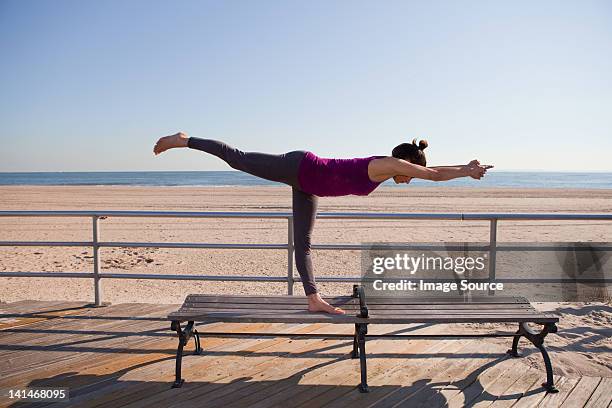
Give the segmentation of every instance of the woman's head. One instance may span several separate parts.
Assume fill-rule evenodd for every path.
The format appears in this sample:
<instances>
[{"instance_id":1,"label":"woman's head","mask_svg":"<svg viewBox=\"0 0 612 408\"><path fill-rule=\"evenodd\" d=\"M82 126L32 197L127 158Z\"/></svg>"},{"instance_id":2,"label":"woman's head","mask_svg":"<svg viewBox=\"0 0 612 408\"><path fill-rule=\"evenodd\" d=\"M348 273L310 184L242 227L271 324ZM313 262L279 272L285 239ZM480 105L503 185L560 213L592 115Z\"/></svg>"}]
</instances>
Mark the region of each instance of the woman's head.
<instances>
[{"instance_id":1,"label":"woman's head","mask_svg":"<svg viewBox=\"0 0 612 408\"><path fill-rule=\"evenodd\" d=\"M403 143L395 147L392 151L392 157L408 161L411 163L423 166L426 166L426 157L424 151L428 146L427 140L420 140L418 145L416 139L413 139L412 143ZM396 183L409 183L412 177L397 175L393 177Z\"/></svg>"},{"instance_id":2,"label":"woman's head","mask_svg":"<svg viewBox=\"0 0 612 408\"><path fill-rule=\"evenodd\" d=\"M426 158L423 150L429 146L426 140L421 140L417 145L416 139L413 139L412 143L403 143L395 147L392 151L392 155L393 157L405 160L417 165L426 166Z\"/></svg>"}]
</instances>

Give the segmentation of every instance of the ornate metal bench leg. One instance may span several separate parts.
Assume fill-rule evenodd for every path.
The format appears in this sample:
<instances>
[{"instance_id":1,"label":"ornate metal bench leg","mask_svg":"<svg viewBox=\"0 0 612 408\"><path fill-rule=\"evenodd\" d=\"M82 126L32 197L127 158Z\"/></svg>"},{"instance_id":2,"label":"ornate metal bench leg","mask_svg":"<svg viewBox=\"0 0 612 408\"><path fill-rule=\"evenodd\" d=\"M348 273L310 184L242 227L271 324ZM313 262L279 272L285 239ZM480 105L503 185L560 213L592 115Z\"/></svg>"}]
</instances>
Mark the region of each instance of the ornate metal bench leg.
<instances>
[{"instance_id":1,"label":"ornate metal bench leg","mask_svg":"<svg viewBox=\"0 0 612 408\"><path fill-rule=\"evenodd\" d=\"M184 381L181 376L182 357L184 345L186 343L184 334L180 326L180 322L176 321L172 321L171 325L171 329L177 332L179 338L179 342L177 350L176 358L175 377L175 381L172 386L172 388L179 388L183 385Z\"/></svg>"},{"instance_id":2,"label":"ornate metal bench leg","mask_svg":"<svg viewBox=\"0 0 612 408\"><path fill-rule=\"evenodd\" d=\"M351 358L354 359L359 357L358 344L358 324L355 324L355 330L353 340L353 349L351 353Z\"/></svg>"},{"instance_id":3,"label":"ornate metal bench leg","mask_svg":"<svg viewBox=\"0 0 612 408\"><path fill-rule=\"evenodd\" d=\"M194 328L193 332L195 344L195 349L194 354L198 355L202 354L203 349L202 351L200 340L200 336L197 330L195 329Z\"/></svg>"},{"instance_id":4,"label":"ornate metal bench leg","mask_svg":"<svg viewBox=\"0 0 612 408\"><path fill-rule=\"evenodd\" d=\"M554 386L554 382L552 366L550 358L544 346L544 339L547 334L557 332L557 326L553 323L546 323L540 334L528 328L527 323L520 323L520 334L531 342L535 346L539 349L542 355L545 365L547 377L547 381L541 385L550 393L557 393L558 389Z\"/></svg>"},{"instance_id":5,"label":"ornate metal bench leg","mask_svg":"<svg viewBox=\"0 0 612 408\"><path fill-rule=\"evenodd\" d=\"M369 392L369 388L367 384L367 370L366 361L365 340L365 336L367 333L367 324L357 324L358 328L358 342L360 363L361 377L361 382L359 386L359 391L363 393Z\"/></svg>"},{"instance_id":6,"label":"ornate metal bench leg","mask_svg":"<svg viewBox=\"0 0 612 408\"><path fill-rule=\"evenodd\" d=\"M195 337L195 354L200 354L202 350L200 344L199 334L194 327L194 321L189 321L184 330L181 330L180 323L179 321L172 321L170 329L176 331L179 339L179 344L177 350L176 362L175 381L172 386L174 388L179 388L183 385L184 381L181 376L182 358L184 348L192 335Z\"/></svg>"},{"instance_id":7,"label":"ornate metal bench leg","mask_svg":"<svg viewBox=\"0 0 612 408\"><path fill-rule=\"evenodd\" d=\"M555 393L560 392L554 385L552 366L549 356L542 343L538 348L543 357L546 369L547 379L546 383L542 383L542 386L550 393Z\"/></svg>"},{"instance_id":8,"label":"ornate metal bench leg","mask_svg":"<svg viewBox=\"0 0 612 408\"><path fill-rule=\"evenodd\" d=\"M507 353L511 355L513 357L522 357L522 356L518 351L518 344L521 336L521 332L520 323L519 325L519 330L515 333L517 334L513 337L512 348L508 350L507 349Z\"/></svg>"}]
</instances>

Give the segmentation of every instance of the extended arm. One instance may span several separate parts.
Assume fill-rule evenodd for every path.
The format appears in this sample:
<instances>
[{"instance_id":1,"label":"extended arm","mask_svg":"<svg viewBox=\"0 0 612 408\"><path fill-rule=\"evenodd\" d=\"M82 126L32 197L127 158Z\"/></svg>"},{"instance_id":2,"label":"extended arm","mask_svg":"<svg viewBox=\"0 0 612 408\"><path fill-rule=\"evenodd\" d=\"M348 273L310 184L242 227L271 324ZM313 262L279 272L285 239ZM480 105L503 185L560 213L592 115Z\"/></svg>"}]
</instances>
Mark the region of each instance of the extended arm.
<instances>
[{"instance_id":1,"label":"extended arm","mask_svg":"<svg viewBox=\"0 0 612 408\"><path fill-rule=\"evenodd\" d=\"M445 181L462 177L471 177L475 179L479 179L485 174L487 169L493 166L481 166L477 160L473 160L468 165L445 166L425 167L411 163L407 161L399 159L395 159L394 166L394 171L396 175L400 175L417 178L435 181Z\"/></svg>"}]
</instances>

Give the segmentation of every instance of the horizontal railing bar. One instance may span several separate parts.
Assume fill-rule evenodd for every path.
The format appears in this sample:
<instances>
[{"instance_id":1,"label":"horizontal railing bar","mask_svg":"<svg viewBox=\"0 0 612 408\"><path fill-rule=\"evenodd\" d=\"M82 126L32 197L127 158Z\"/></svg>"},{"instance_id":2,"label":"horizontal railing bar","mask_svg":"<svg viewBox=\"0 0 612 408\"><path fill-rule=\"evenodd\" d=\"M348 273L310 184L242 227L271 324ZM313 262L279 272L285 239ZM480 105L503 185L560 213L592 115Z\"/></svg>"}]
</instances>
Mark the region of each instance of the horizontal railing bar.
<instances>
[{"instance_id":1,"label":"horizontal railing bar","mask_svg":"<svg viewBox=\"0 0 612 408\"><path fill-rule=\"evenodd\" d=\"M287 244L228 244L218 243L220 244L212 243L163 243L131 242L101 242L97 245L101 247L117 247L146 248L150 247L159 248L194 248L223 249L287 249Z\"/></svg>"},{"instance_id":2,"label":"horizontal railing bar","mask_svg":"<svg viewBox=\"0 0 612 408\"><path fill-rule=\"evenodd\" d=\"M94 276L94 272L0 272L0 277L38 277L77 278L91 278Z\"/></svg>"},{"instance_id":3,"label":"horizontal railing bar","mask_svg":"<svg viewBox=\"0 0 612 408\"><path fill-rule=\"evenodd\" d=\"M136 248L185 248L208 249L287 249L287 244L242 244L220 243L190 243L126 242L98 242L99 247ZM372 245L366 244L313 244L310 248L318 250L354 250L375 249L396 250L401 249L462 251L466 248L460 244L454 245L434 244L430 245L392 244L376 243ZM555 242L548 246L500 245L496 246L497 251L612 251L612 246L590 246L586 241L583 246L565 245L555 246ZM82 247L93 246L92 242L84 241L0 241L0 246L47 246L70 247ZM474 251L489 251L489 245L472 245L468 243L467 249Z\"/></svg>"},{"instance_id":4,"label":"horizontal railing bar","mask_svg":"<svg viewBox=\"0 0 612 408\"><path fill-rule=\"evenodd\" d=\"M320 250L365 250L369 249L392 250L406 249L421 250L436 250L459 251L466 249L462 244L450 245L439 244L425 245L421 244L417 245L405 244L391 244L377 243L372 245L368 244L312 244L310 248ZM490 246L486 245L471 245L467 247L471 250L488 251Z\"/></svg>"},{"instance_id":5,"label":"horizontal railing bar","mask_svg":"<svg viewBox=\"0 0 612 408\"><path fill-rule=\"evenodd\" d=\"M135 211L0 211L0 217L13 217L17 216L30 217L131 217L149 217L172 218L276 218L285 219L291 217L292 213L277 212L279 213L257 212L171 212Z\"/></svg>"},{"instance_id":6,"label":"horizontal railing bar","mask_svg":"<svg viewBox=\"0 0 612 408\"><path fill-rule=\"evenodd\" d=\"M81 247L88 246L92 247L93 243L89 241L77 241L73 242L69 241L0 241L0 246L47 246L70 247Z\"/></svg>"},{"instance_id":7,"label":"horizontal railing bar","mask_svg":"<svg viewBox=\"0 0 612 408\"><path fill-rule=\"evenodd\" d=\"M597 213L590 214L586 213L463 213L463 220L490 220L494 219L501 220L612 220L612 214L605 214Z\"/></svg>"},{"instance_id":8,"label":"horizontal railing bar","mask_svg":"<svg viewBox=\"0 0 612 408\"><path fill-rule=\"evenodd\" d=\"M494 219L501 220L612 220L612 214L564 213L364 213L353 212L349 213L318 213L316 218L345 219L392 219L396 220L403 219L435 219L458 220L490 220ZM292 217L292 213L288 212L172 212L150 211L0 211L0 217L128 217L152 217L175 218L269 218L286 219Z\"/></svg>"},{"instance_id":9,"label":"horizontal railing bar","mask_svg":"<svg viewBox=\"0 0 612 408\"><path fill-rule=\"evenodd\" d=\"M248 281L271 282L287 282L287 277L263 276L244 276L230 275L226 276L216 275L181 275L143 274L106 273L101 273L100 278L123 279L141 279L164 280L194 280L217 281Z\"/></svg>"},{"instance_id":10,"label":"horizontal railing bar","mask_svg":"<svg viewBox=\"0 0 612 408\"><path fill-rule=\"evenodd\" d=\"M421 280L430 283L457 282L462 279L467 279L471 283L489 282L504 283L612 283L612 278L575 279L567 278L495 278L493 281L488 278L460 278L456 281L448 279L422 278L400 278L384 277L384 282L398 282L402 280L410 280L417 281ZM372 282L381 278L364 278L356 276L348 277L334 277L323 276L315 278L317 281L328 282L353 282L357 283L362 282ZM295 282L300 282L300 277L295 277Z\"/></svg>"},{"instance_id":11,"label":"horizontal railing bar","mask_svg":"<svg viewBox=\"0 0 612 408\"><path fill-rule=\"evenodd\" d=\"M588 246L591 244L587 242L581 242L580 245L571 245L571 243L567 245L557 245L556 247L554 242L549 246L544 246L540 245L536 246L514 245L498 245L496 248L497 251L506 251L510 252L515 251L526 251L524 252L537 251L612 251L612 246L603 246L599 245Z\"/></svg>"},{"instance_id":12,"label":"horizontal railing bar","mask_svg":"<svg viewBox=\"0 0 612 408\"><path fill-rule=\"evenodd\" d=\"M108 279L145 279L168 280L192 280L215 281L251 281L274 282L288 282L287 277L264 276L210 275L144 274L108 273L100 273L98 277ZM593 283L612 283L612 279L603 278L591 279L577 279L555 278L540 279L530 278L496 278L493 282L502 283L580 283L584 284ZM69 278L91 278L95 274L87 272L0 272L0 277L46 277ZM326 282L355 283L375 280L377 278L347 277L336 277L323 276L317 277L317 281ZM490 280L486 278L471 278L469 282L489 282ZM417 279L426 282L444 282L451 280L433 279ZM385 282L393 282L401 280L405 278L385 278ZM299 276L294 276L294 281L297 283L301 281Z\"/></svg>"}]
</instances>

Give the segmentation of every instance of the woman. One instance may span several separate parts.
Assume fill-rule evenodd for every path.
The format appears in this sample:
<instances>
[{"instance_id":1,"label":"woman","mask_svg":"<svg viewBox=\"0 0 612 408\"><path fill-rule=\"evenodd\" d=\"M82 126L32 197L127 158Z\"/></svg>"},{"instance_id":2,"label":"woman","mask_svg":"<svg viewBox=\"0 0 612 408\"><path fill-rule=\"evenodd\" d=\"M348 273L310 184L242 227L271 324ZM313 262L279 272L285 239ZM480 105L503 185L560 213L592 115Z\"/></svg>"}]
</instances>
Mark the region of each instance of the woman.
<instances>
[{"instance_id":1,"label":"woman","mask_svg":"<svg viewBox=\"0 0 612 408\"><path fill-rule=\"evenodd\" d=\"M315 221L318 197L328 196L359 195L368 195L384 181L393 177L395 184L408 183L414 178L441 181L462 177L481 178L491 166L482 166L476 159L466 165L431 167L427 168L424 150L428 145L426 141L399 144L393 149L392 156L373 156L364 158L342 159L331 159L321 158L308 151L293 151L278 155L255 152L244 152L219 141L192 137L188 137L184 132L159 138L154 148L155 155L172 148L187 147L212 154L222 159L233 168L269 180L284 183L292 186L293 196L294 250L297 269L300 275L308 301L308 309L313 312L346 313L341 309L330 305L322 299L317 290L310 253L311 245L311 234Z\"/></svg>"}]
</instances>

